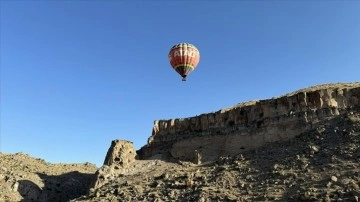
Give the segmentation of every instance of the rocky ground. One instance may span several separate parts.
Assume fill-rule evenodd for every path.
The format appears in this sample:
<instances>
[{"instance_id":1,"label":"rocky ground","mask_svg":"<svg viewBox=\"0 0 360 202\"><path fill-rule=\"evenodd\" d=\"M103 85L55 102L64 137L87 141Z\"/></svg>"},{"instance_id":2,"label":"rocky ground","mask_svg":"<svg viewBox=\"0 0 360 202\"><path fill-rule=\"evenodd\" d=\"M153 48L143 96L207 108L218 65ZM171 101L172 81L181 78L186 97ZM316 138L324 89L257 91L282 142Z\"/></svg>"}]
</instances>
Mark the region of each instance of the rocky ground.
<instances>
[{"instance_id":1,"label":"rocky ground","mask_svg":"<svg viewBox=\"0 0 360 202\"><path fill-rule=\"evenodd\" d=\"M35 158L23 153L9 154L0 153L0 202L33 201L53 202L62 201L68 201L71 199L78 197L87 193L89 185L93 181L95 172L98 168L93 164L88 163L80 164L52 164L44 161L43 159Z\"/></svg>"},{"instance_id":2,"label":"rocky ground","mask_svg":"<svg viewBox=\"0 0 360 202\"><path fill-rule=\"evenodd\" d=\"M165 156L155 156L147 160L135 160L135 150L121 145L115 145L115 155L107 155L105 160L110 166L104 165L101 169L97 169L95 165L89 163L79 164L54 164L35 158L23 153L11 154L0 153L0 202L31 201L45 202L52 201L142 201L198 201L202 202L213 201L343 201L360 202L360 106L353 106L345 114L320 122L311 130L285 142L275 142L250 151L245 151L233 157L226 156L220 158L216 161L197 164L175 160ZM118 151L122 151L125 158L117 158Z\"/></svg>"},{"instance_id":3,"label":"rocky ground","mask_svg":"<svg viewBox=\"0 0 360 202\"><path fill-rule=\"evenodd\" d=\"M109 177L107 183L95 189L91 189L87 196L80 197L72 201L216 201L360 201L360 109L349 112L344 116L325 121L320 127L289 141L270 144L253 151L244 152L235 157L223 157L217 161L202 165L197 165L186 162L174 162L157 159L142 161L137 160L127 174Z\"/></svg>"},{"instance_id":4,"label":"rocky ground","mask_svg":"<svg viewBox=\"0 0 360 202\"><path fill-rule=\"evenodd\" d=\"M187 162L180 162L165 160L155 156L153 160L137 160L131 164L126 173L108 177L106 184L89 190L89 186L93 183L96 166L88 163L84 164L50 164L41 159L36 159L22 153L14 154L0 154L0 201L110 201L274 201L360 201L360 109L356 109L341 117L326 121L319 127L290 141L270 144L253 151L244 152L235 157L223 157L217 161L199 165Z\"/></svg>"}]
</instances>

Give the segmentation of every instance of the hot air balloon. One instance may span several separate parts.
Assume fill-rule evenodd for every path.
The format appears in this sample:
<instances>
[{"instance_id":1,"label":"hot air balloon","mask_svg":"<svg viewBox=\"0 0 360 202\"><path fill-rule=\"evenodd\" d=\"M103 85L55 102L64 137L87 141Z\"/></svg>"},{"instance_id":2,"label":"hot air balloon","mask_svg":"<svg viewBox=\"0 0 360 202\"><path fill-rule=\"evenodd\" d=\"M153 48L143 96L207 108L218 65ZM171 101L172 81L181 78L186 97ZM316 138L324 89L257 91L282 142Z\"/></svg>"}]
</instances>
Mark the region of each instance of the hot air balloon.
<instances>
[{"instance_id":1,"label":"hot air balloon","mask_svg":"<svg viewBox=\"0 0 360 202\"><path fill-rule=\"evenodd\" d=\"M168 56L171 65L176 72L181 75L183 81L186 81L186 77L195 69L199 62L200 56L200 54L198 50L194 45L187 43L180 43L175 45L174 45L171 49Z\"/></svg>"}]
</instances>

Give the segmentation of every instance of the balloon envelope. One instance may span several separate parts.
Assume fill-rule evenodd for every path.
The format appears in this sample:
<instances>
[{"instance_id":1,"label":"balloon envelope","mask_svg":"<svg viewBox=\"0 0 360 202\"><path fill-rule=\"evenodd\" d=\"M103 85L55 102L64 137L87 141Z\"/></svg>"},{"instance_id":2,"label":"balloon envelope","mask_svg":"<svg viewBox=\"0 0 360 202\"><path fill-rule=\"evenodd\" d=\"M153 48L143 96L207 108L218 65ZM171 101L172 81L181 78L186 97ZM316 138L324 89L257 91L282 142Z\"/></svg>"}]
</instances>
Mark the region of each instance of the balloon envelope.
<instances>
[{"instance_id":1,"label":"balloon envelope","mask_svg":"<svg viewBox=\"0 0 360 202\"><path fill-rule=\"evenodd\" d=\"M187 43L181 43L174 45L171 49L168 56L171 65L176 72L182 76L184 82L186 79L187 75L188 75L196 68L198 64L200 59L200 55L199 51L194 45Z\"/></svg>"}]
</instances>

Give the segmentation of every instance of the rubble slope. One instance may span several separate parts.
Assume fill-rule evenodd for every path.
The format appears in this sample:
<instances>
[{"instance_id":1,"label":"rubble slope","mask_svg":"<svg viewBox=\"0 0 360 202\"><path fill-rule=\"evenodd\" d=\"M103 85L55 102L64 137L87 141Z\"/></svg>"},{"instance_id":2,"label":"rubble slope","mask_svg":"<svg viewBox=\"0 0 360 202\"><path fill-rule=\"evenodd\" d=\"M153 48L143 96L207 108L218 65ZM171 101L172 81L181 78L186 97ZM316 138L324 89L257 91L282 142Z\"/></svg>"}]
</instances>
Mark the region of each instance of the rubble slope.
<instances>
[{"instance_id":1,"label":"rubble slope","mask_svg":"<svg viewBox=\"0 0 360 202\"><path fill-rule=\"evenodd\" d=\"M322 120L318 127L310 130L292 139L281 142L273 142L253 150L245 151L234 157L226 156L220 158L216 161L200 165L189 162L175 161L159 159L138 160L128 167L128 172L110 176L102 186L91 189L90 193L73 201L203 201L334 201L359 201L360 195L360 107L350 109L341 116L326 120Z\"/></svg>"}]
</instances>

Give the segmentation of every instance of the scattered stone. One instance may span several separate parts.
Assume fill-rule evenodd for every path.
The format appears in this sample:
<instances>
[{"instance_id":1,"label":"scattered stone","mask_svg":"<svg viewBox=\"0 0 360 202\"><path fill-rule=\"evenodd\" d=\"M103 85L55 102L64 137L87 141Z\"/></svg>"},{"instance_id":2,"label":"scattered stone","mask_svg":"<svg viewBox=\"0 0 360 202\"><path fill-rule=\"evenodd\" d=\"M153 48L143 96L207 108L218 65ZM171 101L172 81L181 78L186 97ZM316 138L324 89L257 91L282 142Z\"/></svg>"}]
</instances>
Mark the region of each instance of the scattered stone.
<instances>
[{"instance_id":1,"label":"scattered stone","mask_svg":"<svg viewBox=\"0 0 360 202\"><path fill-rule=\"evenodd\" d=\"M18 191L19 183L20 182L16 182L12 185L11 189L14 191Z\"/></svg>"},{"instance_id":2,"label":"scattered stone","mask_svg":"<svg viewBox=\"0 0 360 202\"><path fill-rule=\"evenodd\" d=\"M319 147L315 146L311 146L312 151L316 152L314 153L319 152Z\"/></svg>"}]
</instances>

